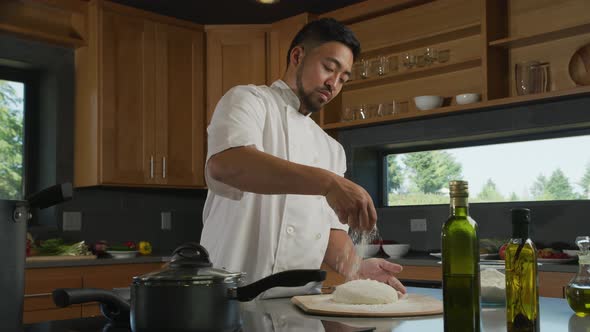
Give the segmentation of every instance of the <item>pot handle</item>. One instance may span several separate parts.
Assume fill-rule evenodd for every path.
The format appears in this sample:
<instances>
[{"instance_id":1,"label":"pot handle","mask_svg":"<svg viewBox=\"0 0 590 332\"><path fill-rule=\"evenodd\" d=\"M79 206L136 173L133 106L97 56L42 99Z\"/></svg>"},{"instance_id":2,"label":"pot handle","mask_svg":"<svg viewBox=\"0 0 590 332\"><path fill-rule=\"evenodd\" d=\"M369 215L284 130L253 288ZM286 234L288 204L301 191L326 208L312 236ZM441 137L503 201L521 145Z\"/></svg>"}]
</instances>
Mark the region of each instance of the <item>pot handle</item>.
<instances>
[{"instance_id":1,"label":"pot handle","mask_svg":"<svg viewBox=\"0 0 590 332\"><path fill-rule=\"evenodd\" d=\"M290 270L277 273L264 278L246 286L238 287L236 291L236 297L238 301L250 301L263 292L274 287L294 287L303 286L311 282L321 282L325 280L326 276L326 271L315 269L302 269L298 270Z\"/></svg>"},{"instance_id":2,"label":"pot handle","mask_svg":"<svg viewBox=\"0 0 590 332\"><path fill-rule=\"evenodd\" d=\"M112 291L102 289L88 288L82 289L84 288L65 288L61 289L55 289L52 293L52 297L55 304L59 307L65 307L74 304L80 304L90 302L99 302L101 305L101 311L109 320L116 322L124 322L129 323L130 313L130 304Z\"/></svg>"}]
</instances>

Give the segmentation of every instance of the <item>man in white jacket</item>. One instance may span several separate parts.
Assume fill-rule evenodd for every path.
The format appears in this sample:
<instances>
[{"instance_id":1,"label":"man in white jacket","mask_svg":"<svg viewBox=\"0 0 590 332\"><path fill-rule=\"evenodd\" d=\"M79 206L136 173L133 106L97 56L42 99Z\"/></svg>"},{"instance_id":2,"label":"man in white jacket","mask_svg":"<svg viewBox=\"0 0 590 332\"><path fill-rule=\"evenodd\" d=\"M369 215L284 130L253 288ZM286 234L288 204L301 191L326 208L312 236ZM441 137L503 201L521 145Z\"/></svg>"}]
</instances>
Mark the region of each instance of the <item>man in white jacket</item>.
<instances>
[{"instance_id":1,"label":"man in white jacket","mask_svg":"<svg viewBox=\"0 0 590 332\"><path fill-rule=\"evenodd\" d=\"M209 190L203 214L204 226L200 243L209 250L212 264L236 272L246 272L246 282L249 283L278 272L294 269L318 269L323 261L349 279L368 278L386 283L405 294L405 288L395 276L403 267L381 259L361 259L356 253L347 232L349 227L361 231L369 231L374 227L377 217L372 198L363 188L343 177L346 169L346 158L342 146L323 131L308 115L320 110L341 91L343 85L350 77L352 64L360 52L359 42L348 28L333 19L321 19L307 24L295 37L288 52L287 69L283 77L269 86L237 86L228 91L217 104L208 131L208 149L205 175ZM317 291L312 284L302 288L274 288L264 293L263 297L286 296Z\"/></svg>"}]
</instances>

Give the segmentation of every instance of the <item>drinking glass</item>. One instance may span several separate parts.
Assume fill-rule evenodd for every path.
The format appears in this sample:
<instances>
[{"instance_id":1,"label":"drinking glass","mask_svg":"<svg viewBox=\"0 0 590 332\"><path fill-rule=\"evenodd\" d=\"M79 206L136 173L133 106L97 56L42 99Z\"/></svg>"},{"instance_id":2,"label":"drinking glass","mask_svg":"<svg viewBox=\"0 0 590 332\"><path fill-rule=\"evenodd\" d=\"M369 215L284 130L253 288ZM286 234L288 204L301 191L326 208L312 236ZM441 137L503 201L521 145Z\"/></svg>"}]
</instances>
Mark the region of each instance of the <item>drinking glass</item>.
<instances>
[{"instance_id":1,"label":"drinking glass","mask_svg":"<svg viewBox=\"0 0 590 332\"><path fill-rule=\"evenodd\" d=\"M342 109L341 116L341 121L345 121L344 122L353 120L354 118L354 108L350 107L345 107Z\"/></svg>"},{"instance_id":2,"label":"drinking glass","mask_svg":"<svg viewBox=\"0 0 590 332\"><path fill-rule=\"evenodd\" d=\"M416 56L410 53L405 53L403 56L403 64L408 70L416 65Z\"/></svg>"},{"instance_id":3,"label":"drinking glass","mask_svg":"<svg viewBox=\"0 0 590 332\"><path fill-rule=\"evenodd\" d=\"M425 63L428 65L429 65L437 61L438 57L438 52L435 48L431 47L429 47L425 49L424 58Z\"/></svg>"},{"instance_id":4,"label":"drinking glass","mask_svg":"<svg viewBox=\"0 0 590 332\"><path fill-rule=\"evenodd\" d=\"M438 51L437 57L437 61L440 63L444 63L450 60L450 51L451 50L448 49L444 50Z\"/></svg>"},{"instance_id":5,"label":"drinking glass","mask_svg":"<svg viewBox=\"0 0 590 332\"><path fill-rule=\"evenodd\" d=\"M548 91L549 83L549 63L542 63L538 61L529 61L527 62L520 62L515 64L515 82L517 95L526 95L536 93L544 92Z\"/></svg>"}]
</instances>

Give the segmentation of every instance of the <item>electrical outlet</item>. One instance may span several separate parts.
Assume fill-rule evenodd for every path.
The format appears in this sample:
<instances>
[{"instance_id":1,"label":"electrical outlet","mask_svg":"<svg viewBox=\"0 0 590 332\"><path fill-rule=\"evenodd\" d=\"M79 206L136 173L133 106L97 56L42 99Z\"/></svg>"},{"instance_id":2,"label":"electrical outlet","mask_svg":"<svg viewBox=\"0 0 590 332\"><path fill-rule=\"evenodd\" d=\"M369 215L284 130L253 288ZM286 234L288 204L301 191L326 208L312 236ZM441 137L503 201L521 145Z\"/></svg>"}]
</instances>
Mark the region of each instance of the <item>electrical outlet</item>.
<instances>
[{"instance_id":1,"label":"electrical outlet","mask_svg":"<svg viewBox=\"0 0 590 332\"><path fill-rule=\"evenodd\" d=\"M164 230L171 230L172 224L171 216L171 212L161 212L161 229Z\"/></svg>"},{"instance_id":2,"label":"electrical outlet","mask_svg":"<svg viewBox=\"0 0 590 332\"><path fill-rule=\"evenodd\" d=\"M81 212L63 212L62 229L64 231L80 231L81 229L82 220L82 216Z\"/></svg>"},{"instance_id":3,"label":"electrical outlet","mask_svg":"<svg viewBox=\"0 0 590 332\"><path fill-rule=\"evenodd\" d=\"M425 219L411 219L410 222L410 231L413 232L426 232L427 230L427 220Z\"/></svg>"}]
</instances>

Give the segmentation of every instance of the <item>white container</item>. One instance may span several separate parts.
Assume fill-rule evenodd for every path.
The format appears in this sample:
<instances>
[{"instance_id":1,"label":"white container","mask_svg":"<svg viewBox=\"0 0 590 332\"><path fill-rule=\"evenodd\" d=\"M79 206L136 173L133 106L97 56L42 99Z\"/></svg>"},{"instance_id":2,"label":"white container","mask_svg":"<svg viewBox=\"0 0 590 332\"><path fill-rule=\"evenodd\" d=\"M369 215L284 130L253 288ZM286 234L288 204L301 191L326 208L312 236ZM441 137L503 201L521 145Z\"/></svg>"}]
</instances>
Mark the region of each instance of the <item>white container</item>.
<instances>
[{"instance_id":1,"label":"white container","mask_svg":"<svg viewBox=\"0 0 590 332\"><path fill-rule=\"evenodd\" d=\"M403 256L408 253L410 246L409 244L383 244L382 247L385 253L391 258L399 258Z\"/></svg>"},{"instance_id":2,"label":"white container","mask_svg":"<svg viewBox=\"0 0 590 332\"><path fill-rule=\"evenodd\" d=\"M471 104L472 103L479 102L481 98L481 95L476 93L466 93L464 94L460 94L455 96L456 103L459 105Z\"/></svg>"},{"instance_id":3,"label":"white container","mask_svg":"<svg viewBox=\"0 0 590 332\"><path fill-rule=\"evenodd\" d=\"M357 255L364 257L362 258L372 257L376 255L379 252L381 245L377 244L360 245L356 244L358 245L355 245L355 248Z\"/></svg>"},{"instance_id":4,"label":"white container","mask_svg":"<svg viewBox=\"0 0 590 332\"><path fill-rule=\"evenodd\" d=\"M480 264L480 281L481 285L480 292L482 305L487 306L501 306L505 305L506 297L505 270L504 264Z\"/></svg>"},{"instance_id":5,"label":"white container","mask_svg":"<svg viewBox=\"0 0 590 332\"><path fill-rule=\"evenodd\" d=\"M443 97L439 96L418 96L413 98L416 106L419 110L431 110L442 106L443 101Z\"/></svg>"}]
</instances>

